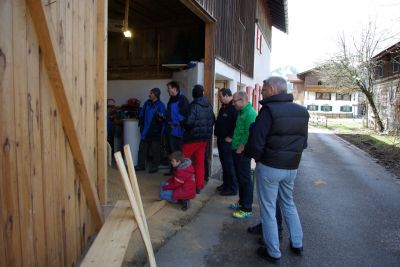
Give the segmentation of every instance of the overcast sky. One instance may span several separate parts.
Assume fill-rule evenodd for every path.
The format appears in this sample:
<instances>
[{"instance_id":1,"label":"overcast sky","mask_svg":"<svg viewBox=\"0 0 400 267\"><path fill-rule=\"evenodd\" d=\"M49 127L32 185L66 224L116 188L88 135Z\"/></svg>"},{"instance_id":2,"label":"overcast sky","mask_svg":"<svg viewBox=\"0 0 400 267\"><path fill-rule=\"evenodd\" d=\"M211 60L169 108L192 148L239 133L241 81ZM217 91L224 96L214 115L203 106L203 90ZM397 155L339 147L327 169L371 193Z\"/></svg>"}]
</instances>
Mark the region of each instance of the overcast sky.
<instances>
[{"instance_id":1,"label":"overcast sky","mask_svg":"<svg viewBox=\"0 0 400 267\"><path fill-rule=\"evenodd\" d=\"M382 30L389 31L393 34L398 34L386 46L393 44L400 41L400 0L338 0L334 1L324 0L288 0L289 26L289 34L287 35L273 28L272 37L271 70L288 65L292 65L300 72L304 71L313 67L337 47L336 39L339 33L343 32L347 35L354 35L365 25L370 21L376 21L378 27Z\"/></svg>"}]
</instances>

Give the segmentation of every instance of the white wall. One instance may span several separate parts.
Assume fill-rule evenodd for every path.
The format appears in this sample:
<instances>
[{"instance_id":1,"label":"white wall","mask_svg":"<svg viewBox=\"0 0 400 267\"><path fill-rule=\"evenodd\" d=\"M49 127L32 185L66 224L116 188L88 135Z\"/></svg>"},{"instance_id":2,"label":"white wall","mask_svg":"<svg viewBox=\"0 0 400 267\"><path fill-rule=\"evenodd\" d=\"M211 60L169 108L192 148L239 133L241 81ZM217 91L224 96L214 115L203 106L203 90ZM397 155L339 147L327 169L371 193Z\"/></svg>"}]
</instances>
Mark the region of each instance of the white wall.
<instances>
[{"instance_id":1,"label":"white wall","mask_svg":"<svg viewBox=\"0 0 400 267\"><path fill-rule=\"evenodd\" d=\"M204 85L204 63L200 62L198 62L196 66L190 69L184 70L178 72L174 72L173 77L172 79L178 81L180 84L181 90L189 100L190 102L192 99L192 90L194 86L194 85L199 84Z\"/></svg>"},{"instance_id":2,"label":"white wall","mask_svg":"<svg viewBox=\"0 0 400 267\"><path fill-rule=\"evenodd\" d=\"M171 80L109 80L107 83L107 98L112 98L116 101L116 105L120 105L125 104L129 98L136 98L140 100L142 105L148 98L149 91L153 88L158 87L161 91L161 100L166 104L169 98L166 84Z\"/></svg>"},{"instance_id":3,"label":"white wall","mask_svg":"<svg viewBox=\"0 0 400 267\"><path fill-rule=\"evenodd\" d=\"M191 100L191 90L195 84L204 84L204 63L199 63L193 68L173 73L173 79L151 80L109 80L107 83L107 98L112 98L116 101L116 105L120 105L125 104L129 98L136 98L140 100L142 105L148 98L149 91L153 88L158 87L161 91L161 101L167 104L169 97L166 84L172 80L176 80L180 83L185 95Z\"/></svg>"},{"instance_id":4,"label":"white wall","mask_svg":"<svg viewBox=\"0 0 400 267\"><path fill-rule=\"evenodd\" d=\"M254 82L259 84L262 85L263 80L267 79L270 76L271 72L270 66L271 58L271 52L265 39L263 35L262 37L261 54L256 48L256 40L257 38L256 33L254 37L255 38L254 57ZM255 25L255 33L257 32L257 25Z\"/></svg>"}]
</instances>

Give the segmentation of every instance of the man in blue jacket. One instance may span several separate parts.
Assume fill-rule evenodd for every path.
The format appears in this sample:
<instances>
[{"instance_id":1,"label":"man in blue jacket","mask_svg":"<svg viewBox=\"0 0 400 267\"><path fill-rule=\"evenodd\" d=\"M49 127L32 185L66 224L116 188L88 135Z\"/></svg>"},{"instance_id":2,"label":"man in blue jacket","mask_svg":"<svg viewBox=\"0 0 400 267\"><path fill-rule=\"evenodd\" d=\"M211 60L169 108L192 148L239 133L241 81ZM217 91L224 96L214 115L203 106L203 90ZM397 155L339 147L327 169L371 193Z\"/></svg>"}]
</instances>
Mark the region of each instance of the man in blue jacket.
<instances>
[{"instance_id":1,"label":"man in blue jacket","mask_svg":"<svg viewBox=\"0 0 400 267\"><path fill-rule=\"evenodd\" d=\"M180 90L179 82L175 81L172 81L167 84L168 92L170 98L167 105L166 123L166 134L169 154L181 150L183 134L184 134L183 123L188 114L189 108L189 104L188 100ZM163 174L167 176L171 175L171 172Z\"/></svg>"},{"instance_id":2,"label":"man in blue jacket","mask_svg":"<svg viewBox=\"0 0 400 267\"><path fill-rule=\"evenodd\" d=\"M165 126L165 121L166 111L165 104L159 99L161 93L159 88L150 89L149 98L144 104L140 112L139 119L139 123L141 135L141 141L139 146L138 159L138 164L135 169L138 171L145 170L145 165L149 150L151 151L152 159L150 163L150 168L149 173L154 173L158 171L158 167L160 163L160 159L161 155L160 148L161 137L163 133Z\"/></svg>"},{"instance_id":3,"label":"man in blue jacket","mask_svg":"<svg viewBox=\"0 0 400 267\"><path fill-rule=\"evenodd\" d=\"M256 165L257 192L259 197L263 237L266 247L262 246L256 251L259 256L271 262L277 262L281 256L276 217L276 202L278 198L290 235L290 247L293 252L298 255L302 254L303 246L303 236L301 224L293 198L294 183L303 150L307 145L309 114L305 108L293 102L293 94L287 94L287 88L286 81L280 77L271 77L264 81L262 92L263 100L259 103L263 106L253 126L252 137L248 141L245 148L245 153L255 159Z\"/></svg>"}]
</instances>

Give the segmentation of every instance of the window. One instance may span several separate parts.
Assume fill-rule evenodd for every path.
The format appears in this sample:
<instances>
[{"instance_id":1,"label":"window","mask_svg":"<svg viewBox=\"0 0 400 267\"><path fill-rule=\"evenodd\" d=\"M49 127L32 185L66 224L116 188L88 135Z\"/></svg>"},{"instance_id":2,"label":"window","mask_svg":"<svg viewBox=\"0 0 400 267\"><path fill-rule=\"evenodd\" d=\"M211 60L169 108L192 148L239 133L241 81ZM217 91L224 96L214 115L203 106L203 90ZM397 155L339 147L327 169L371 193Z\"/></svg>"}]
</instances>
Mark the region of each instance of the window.
<instances>
[{"instance_id":1,"label":"window","mask_svg":"<svg viewBox=\"0 0 400 267\"><path fill-rule=\"evenodd\" d=\"M327 112L332 111L332 106L326 105L322 105L321 107L321 111Z\"/></svg>"},{"instance_id":2,"label":"window","mask_svg":"<svg viewBox=\"0 0 400 267\"><path fill-rule=\"evenodd\" d=\"M349 94L343 94L337 93L336 96L336 100L351 101L351 95Z\"/></svg>"},{"instance_id":3,"label":"window","mask_svg":"<svg viewBox=\"0 0 400 267\"><path fill-rule=\"evenodd\" d=\"M396 73L400 71L400 55L393 58L393 73Z\"/></svg>"},{"instance_id":4,"label":"window","mask_svg":"<svg viewBox=\"0 0 400 267\"><path fill-rule=\"evenodd\" d=\"M307 105L307 110L312 111L318 111L318 105L312 104L311 105Z\"/></svg>"},{"instance_id":5,"label":"window","mask_svg":"<svg viewBox=\"0 0 400 267\"><path fill-rule=\"evenodd\" d=\"M316 92L316 100L331 100L331 93L328 93Z\"/></svg>"},{"instance_id":6,"label":"window","mask_svg":"<svg viewBox=\"0 0 400 267\"><path fill-rule=\"evenodd\" d=\"M262 33L258 25L256 26L257 28L257 35L256 44L256 48L259 52L261 55L262 51Z\"/></svg>"},{"instance_id":7,"label":"window","mask_svg":"<svg viewBox=\"0 0 400 267\"><path fill-rule=\"evenodd\" d=\"M383 66L379 66L375 67L375 77L378 78L383 77Z\"/></svg>"},{"instance_id":8,"label":"window","mask_svg":"<svg viewBox=\"0 0 400 267\"><path fill-rule=\"evenodd\" d=\"M352 106L347 105L345 106L341 106L340 109L341 112L352 112Z\"/></svg>"}]
</instances>

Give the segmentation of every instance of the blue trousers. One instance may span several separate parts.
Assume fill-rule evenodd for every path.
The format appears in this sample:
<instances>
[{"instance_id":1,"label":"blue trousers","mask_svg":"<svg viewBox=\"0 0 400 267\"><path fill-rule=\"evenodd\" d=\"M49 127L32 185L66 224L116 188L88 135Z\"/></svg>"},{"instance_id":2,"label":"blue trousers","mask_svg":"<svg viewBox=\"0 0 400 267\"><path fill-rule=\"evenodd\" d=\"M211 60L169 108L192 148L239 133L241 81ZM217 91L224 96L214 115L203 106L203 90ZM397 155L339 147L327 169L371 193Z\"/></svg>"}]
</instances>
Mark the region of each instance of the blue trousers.
<instances>
[{"instance_id":1,"label":"blue trousers","mask_svg":"<svg viewBox=\"0 0 400 267\"><path fill-rule=\"evenodd\" d=\"M263 230L263 238L266 243L268 252L270 256L279 258L281 254L279 247L280 243L279 241L276 214L276 203L278 198L290 235L290 241L293 247L302 247L303 232L297 210L293 200L293 191L297 170L278 169L270 167L258 162L256 168L257 190L259 198L261 218Z\"/></svg>"},{"instance_id":2,"label":"blue trousers","mask_svg":"<svg viewBox=\"0 0 400 267\"><path fill-rule=\"evenodd\" d=\"M238 154L234 151L232 151L235 169L238 182L239 190L239 205L241 205L241 210L248 212L252 212L253 194L253 183L251 175L251 159L248 158L241 154Z\"/></svg>"},{"instance_id":3,"label":"blue trousers","mask_svg":"<svg viewBox=\"0 0 400 267\"><path fill-rule=\"evenodd\" d=\"M159 195L160 199L165 200L171 203L177 203L177 201L172 198L173 192L172 190L163 190L163 186L167 183L165 181L160 183L160 191Z\"/></svg>"},{"instance_id":4,"label":"blue trousers","mask_svg":"<svg viewBox=\"0 0 400 267\"><path fill-rule=\"evenodd\" d=\"M234 164L232 152L232 145L224 140L224 138L218 138L217 140L217 144L219 155L220 161L222 166L223 176L223 190L235 193L237 192L237 179Z\"/></svg>"}]
</instances>

